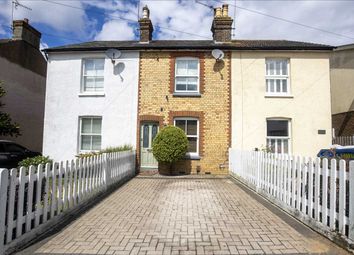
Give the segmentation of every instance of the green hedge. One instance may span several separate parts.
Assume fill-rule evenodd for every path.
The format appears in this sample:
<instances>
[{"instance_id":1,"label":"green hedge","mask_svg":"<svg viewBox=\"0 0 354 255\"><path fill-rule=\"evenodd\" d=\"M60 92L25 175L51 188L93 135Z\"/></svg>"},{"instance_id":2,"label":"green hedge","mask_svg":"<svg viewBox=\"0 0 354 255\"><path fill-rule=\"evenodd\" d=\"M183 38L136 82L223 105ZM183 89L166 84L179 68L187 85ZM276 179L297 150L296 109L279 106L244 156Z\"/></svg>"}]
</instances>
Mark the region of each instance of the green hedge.
<instances>
[{"instance_id":1,"label":"green hedge","mask_svg":"<svg viewBox=\"0 0 354 255\"><path fill-rule=\"evenodd\" d=\"M19 162L18 166L21 167L27 167L27 168L32 165L36 166L40 164L42 164L44 165L48 163L52 164L53 162L54 161L47 156L35 156L37 157L27 158Z\"/></svg>"},{"instance_id":2,"label":"green hedge","mask_svg":"<svg viewBox=\"0 0 354 255\"><path fill-rule=\"evenodd\" d=\"M108 147L99 151L95 152L92 152L82 153L76 156L76 157L80 158L84 158L88 157L102 155L100 154L106 153L110 153L126 151L132 151L133 149L134 148L130 145L121 145L123 146L112 147Z\"/></svg>"}]
</instances>

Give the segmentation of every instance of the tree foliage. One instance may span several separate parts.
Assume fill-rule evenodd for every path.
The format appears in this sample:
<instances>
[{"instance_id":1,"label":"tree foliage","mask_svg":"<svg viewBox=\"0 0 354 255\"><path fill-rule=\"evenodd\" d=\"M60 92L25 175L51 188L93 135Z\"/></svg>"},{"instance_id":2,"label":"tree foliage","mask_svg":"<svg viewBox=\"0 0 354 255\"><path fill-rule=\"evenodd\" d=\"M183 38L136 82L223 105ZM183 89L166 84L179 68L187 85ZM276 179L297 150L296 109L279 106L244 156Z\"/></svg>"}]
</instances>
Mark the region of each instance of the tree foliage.
<instances>
[{"instance_id":1,"label":"tree foliage","mask_svg":"<svg viewBox=\"0 0 354 255\"><path fill-rule=\"evenodd\" d=\"M16 137L20 135L20 131L19 126L18 124L13 122L9 114L2 111L1 108L3 108L4 104L1 101L1 99L6 93L2 86L2 82L0 80L0 136L16 136Z\"/></svg>"},{"instance_id":2,"label":"tree foliage","mask_svg":"<svg viewBox=\"0 0 354 255\"><path fill-rule=\"evenodd\" d=\"M154 156L159 163L167 163L171 164L175 162L184 157L187 151L188 147L188 140L183 130L177 127L173 126L167 126L160 131L155 138L152 145L152 151Z\"/></svg>"}]
</instances>

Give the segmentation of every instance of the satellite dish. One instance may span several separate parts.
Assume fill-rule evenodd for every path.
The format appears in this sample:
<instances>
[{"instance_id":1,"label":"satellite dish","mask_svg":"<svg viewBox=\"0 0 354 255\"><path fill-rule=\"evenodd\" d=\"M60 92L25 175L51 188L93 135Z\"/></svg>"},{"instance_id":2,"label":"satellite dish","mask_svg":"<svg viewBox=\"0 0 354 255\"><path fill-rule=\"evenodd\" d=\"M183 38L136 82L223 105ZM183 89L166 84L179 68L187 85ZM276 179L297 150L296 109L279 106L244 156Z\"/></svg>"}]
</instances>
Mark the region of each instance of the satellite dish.
<instances>
[{"instance_id":1,"label":"satellite dish","mask_svg":"<svg viewBox=\"0 0 354 255\"><path fill-rule=\"evenodd\" d=\"M107 49L105 53L107 57L111 59L113 64L114 64L116 59L119 59L122 53L120 53L122 52L116 49Z\"/></svg>"},{"instance_id":2,"label":"satellite dish","mask_svg":"<svg viewBox=\"0 0 354 255\"><path fill-rule=\"evenodd\" d=\"M215 61L222 60L224 57L224 52L218 49L216 49L212 50L212 54L211 52L212 56L217 60Z\"/></svg>"}]
</instances>

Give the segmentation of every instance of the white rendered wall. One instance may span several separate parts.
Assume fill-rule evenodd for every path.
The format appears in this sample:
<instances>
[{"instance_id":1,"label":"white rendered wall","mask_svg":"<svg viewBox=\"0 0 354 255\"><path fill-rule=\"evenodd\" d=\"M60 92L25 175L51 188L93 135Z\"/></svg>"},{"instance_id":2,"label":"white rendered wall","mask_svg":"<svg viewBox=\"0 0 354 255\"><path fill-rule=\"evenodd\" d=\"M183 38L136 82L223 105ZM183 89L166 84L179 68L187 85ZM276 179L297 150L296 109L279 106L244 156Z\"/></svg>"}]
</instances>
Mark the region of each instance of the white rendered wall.
<instances>
[{"instance_id":1,"label":"white rendered wall","mask_svg":"<svg viewBox=\"0 0 354 255\"><path fill-rule=\"evenodd\" d=\"M139 52L123 52L122 57L114 64L122 63L125 65L124 70L120 74L117 74L117 68L114 69L110 59L106 58L105 63L104 76L104 96L80 96L82 58L96 58L105 57L104 53L58 53L49 55L48 64L46 97L43 146L43 154L48 155L55 160L63 160L72 159L79 151L79 116L102 116L102 149L108 147L129 144L136 148L137 100L138 90Z\"/></svg>"},{"instance_id":2,"label":"white rendered wall","mask_svg":"<svg viewBox=\"0 0 354 255\"><path fill-rule=\"evenodd\" d=\"M291 144L290 148L292 155L315 156L321 148L328 148L331 144L331 108L329 62L329 53L301 52L232 52L232 147L236 149L249 150L265 147L266 143L266 118L286 118L291 119ZM290 62L290 88L292 97L286 98L280 97L266 98L265 63L265 58L288 58ZM318 134L318 130L325 130L327 134Z\"/></svg>"}]
</instances>

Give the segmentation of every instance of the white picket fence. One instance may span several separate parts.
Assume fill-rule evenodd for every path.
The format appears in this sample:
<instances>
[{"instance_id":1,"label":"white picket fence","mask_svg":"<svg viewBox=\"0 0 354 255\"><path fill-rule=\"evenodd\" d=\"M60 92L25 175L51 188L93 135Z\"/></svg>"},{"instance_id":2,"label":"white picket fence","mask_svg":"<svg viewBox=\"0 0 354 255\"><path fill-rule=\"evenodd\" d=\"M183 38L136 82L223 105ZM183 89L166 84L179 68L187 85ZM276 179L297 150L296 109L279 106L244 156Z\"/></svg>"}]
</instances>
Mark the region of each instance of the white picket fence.
<instances>
[{"instance_id":1,"label":"white picket fence","mask_svg":"<svg viewBox=\"0 0 354 255\"><path fill-rule=\"evenodd\" d=\"M327 159L311 158L303 158L286 155L274 154L255 151L241 151L230 149L229 156L230 172L242 182L287 211L305 223L333 239L340 239L350 245L354 240L354 161L351 161L349 167L347 162L340 160L337 166L337 160L333 159L329 162Z\"/></svg>"},{"instance_id":2,"label":"white picket fence","mask_svg":"<svg viewBox=\"0 0 354 255\"><path fill-rule=\"evenodd\" d=\"M332 142L332 144L338 144L343 146L347 146L354 145L354 136L338 136L340 137L335 137Z\"/></svg>"},{"instance_id":3,"label":"white picket fence","mask_svg":"<svg viewBox=\"0 0 354 255\"><path fill-rule=\"evenodd\" d=\"M19 170L15 169L8 170L6 169L0 169L0 254L4 254L5 251L16 246L21 242L25 242L47 229L61 220L64 215L76 209L81 205L88 202L104 191L110 186L119 182L126 180L135 174L135 151L128 151L105 154L86 158L63 162L29 167L29 170L22 166Z\"/></svg>"}]
</instances>

